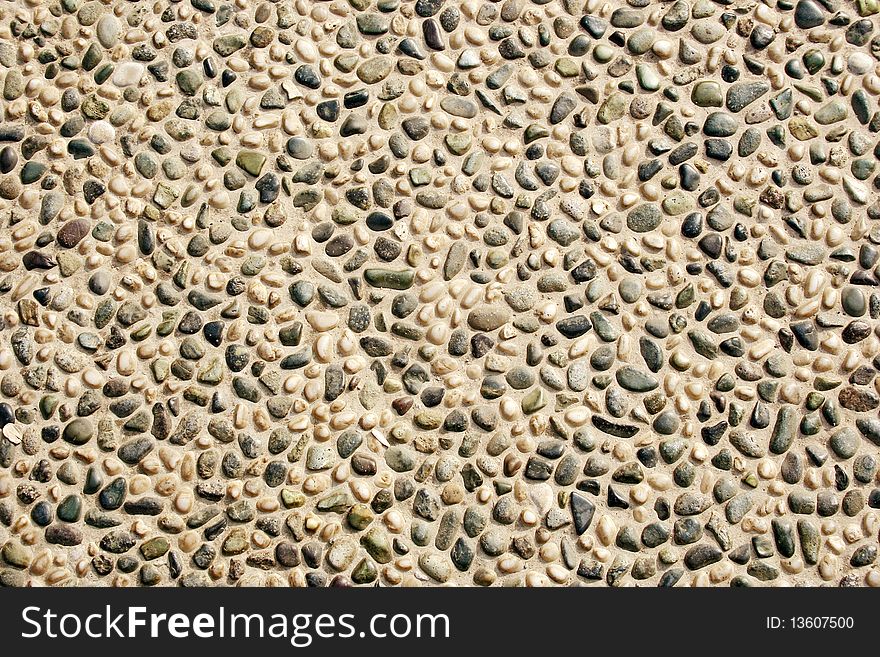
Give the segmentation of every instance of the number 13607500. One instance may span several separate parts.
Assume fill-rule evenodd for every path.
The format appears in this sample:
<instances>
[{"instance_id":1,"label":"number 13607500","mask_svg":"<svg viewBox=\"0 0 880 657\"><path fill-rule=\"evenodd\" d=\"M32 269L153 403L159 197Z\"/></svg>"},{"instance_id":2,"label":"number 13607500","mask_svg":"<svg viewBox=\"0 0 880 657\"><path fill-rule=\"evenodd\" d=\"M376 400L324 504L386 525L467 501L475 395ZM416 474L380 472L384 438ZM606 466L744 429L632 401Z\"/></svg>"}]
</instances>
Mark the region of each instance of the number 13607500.
<instances>
[{"instance_id":1,"label":"number 13607500","mask_svg":"<svg viewBox=\"0 0 880 657\"><path fill-rule=\"evenodd\" d=\"M852 629L854 626L854 618L842 616L838 617L832 616L793 616L784 618L775 616L768 616L766 619L766 628L774 630L797 629L795 630L812 629Z\"/></svg>"}]
</instances>

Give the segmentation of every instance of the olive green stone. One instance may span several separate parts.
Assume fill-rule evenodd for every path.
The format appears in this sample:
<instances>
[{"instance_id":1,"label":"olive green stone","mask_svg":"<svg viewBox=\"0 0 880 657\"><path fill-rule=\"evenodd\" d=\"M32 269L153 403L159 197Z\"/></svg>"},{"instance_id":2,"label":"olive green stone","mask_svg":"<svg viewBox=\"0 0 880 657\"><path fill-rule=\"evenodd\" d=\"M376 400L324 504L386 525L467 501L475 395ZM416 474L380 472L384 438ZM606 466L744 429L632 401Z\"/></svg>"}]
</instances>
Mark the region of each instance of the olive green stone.
<instances>
[{"instance_id":1,"label":"olive green stone","mask_svg":"<svg viewBox=\"0 0 880 657\"><path fill-rule=\"evenodd\" d=\"M550 402L543 388L537 387L523 397L521 404L522 409L525 414L530 414L535 413L544 408Z\"/></svg>"},{"instance_id":2,"label":"olive green stone","mask_svg":"<svg viewBox=\"0 0 880 657\"><path fill-rule=\"evenodd\" d=\"M703 80L695 84L691 93L691 99L694 104L700 107L721 107L724 103L723 93L719 82Z\"/></svg>"},{"instance_id":3,"label":"olive green stone","mask_svg":"<svg viewBox=\"0 0 880 657\"><path fill-rule=\"evenodd\" d=\"M57 515L58 519L67 522L77 522L80 517L82 509L82 502L79 496L75 495L67 495L59 504L57 510Z\"/></svg>"},{"instance_id":4,"label":"olive green stone","mask_svg":"<svg viewBox=\"0 0 880 657\"><path fill-rule=\"evenodd\" d=\"M283 489L281 493L281 500L285 507L289 509L302 507L306 501L305 495L301 492L289 489Z\"/></svg>"},{"instance_id":5,"label":"olive green stone","mask_svg":"<svg viewBox=\"0 0 880 657\"><path fill-rule=\"evenodd\" d=\"M247 42L244 36L239 34L229 34L214 39L213 44L213 48L216 53L224 57L231 55L245 46Z\"/></svg>"},{"instance_id":6,"label":"olive green stone","mask_svg":"<svg viewBox=\"0 0 880 657\"><path fill-rule=\"evenodd\" d=\"M32 558L32 553L30 549L13 540L9 540L0 551L4 562L16 568L24 569L30 565Z\"/></svg>"},{"instance_id":7,"label":"olive green stone","mask_svg":"<svg viewBox=\"0 0 880 657\"><path fill-rule=\"evenodd\" d=\"M88 118L97 120L102 119L109 113L110 107L108 103L93 94L89 94L83 101L80 109L84 115Z\"/></svg>"},{"instance_id":8,"label":"olive green stone","mask_svg":"<svg viewBox=\"0 0 880 657\"><path fill-rule=\"evenodd\" d=\"M798 116L791 119L788 124L789 131L794 137L800 141L806 141L818 137L819 133L816 127L805 117Z\"/></svg>"},{"instance_id":9,"label":"olive green stone","mask_svg":"<svg viewBox=\"0 0 880 657\"><path fill-rule=\"evenodd\" d=\"M640 64L636 66L636 76L641 88L647 91L655 91L660 88L661 79L654 69L654 68L646 64Z\"/></svg>"},{"instance_id":10,"label":"olive green stone","mask_svg":"<svg viewBox=\"0 0 880 657\"><path fill-rule=\"evenodd\" d=\"M387 533L378 527L374 527L367 532L361 539L361 544L370 556L379 564L387 564L392 560L393 554Z\"/></svg>"},{"instance_id":11,"label":"olive green stone","mask_svg":"<svg viewBox=\"0 0 880 657\"><path fill-rule=\"evenodd\" d=\"M145 560L152 560L162 556L167 553L170 548L170 544L167 538L161 536L149 540L142 544L140 548L140 551Z\"/></svg>"},{"instance_id":12,"label":"olive green stone","mask_svg":"<svg viewBox=\"0 0 880 657\"><path fill-rule=\"evenodd\" d=\"M242 527L234 527L229 533L222 543L221 549L224 555L231 556L241 554L247 550L249 546L249 540L246 530Z\"/></svg>"},{"instance_id":13,"label":"olive green stone","mask_svg":"<svg viewBox=\"0 0 880 657\"><path fill-rule=\"evenodd\" d=\"M608 63L614 55L614 50L609 46L605 44L599 44L594 48L593 53L594 59L599 63Z\"/></svg>"},{"instance_id":14,"label":"olive green stone","mask_svg":"<svg viewBox=\"0 0 880 657\"><path fill-rule=\"evenodd\" d=\"M825 64L825 58L822 52L816 49L811 49L803 55L802 60L809 73L814 74L820 70Z\"/></svg>"},{"instance_id":15,"label":"olive green stone","mask_svg":"<svg viewBox=\"0 0 880 657\"><path fill-rule=\"evenodd\" d=\"M375 84L385 79L391 73L393 66L393 60L389 57L378 56L367 60L358 67L356 73L357 77L366 84Z\"/></svg>"},{"instance_id":16,"label":"olive green stone","mask_svg":"<svg viewBox=\"0 0 880 657\"><path fill-rule=\"evenodd\" d=\"M471 136L467 133L450 134L445 135L444 142L451 153L455 155L463 155L470 149L472 142Z\"/></svg>"},{"instance_id":17,"label":"olive green stone","mask_svg":"<svg viewBox=\"0 0 880 657\"><path fill-rule=\"evenodd\" d=\"M94 434L94 427L88 418L76 418L69 423L64 429L62 437L68 442L75 445L82 445L88 442Z\"/></svg>"},{"instance_id":18,"label":"olive green stone","mask_svg":"<svg viewBox=\"0 0 880 657\"><path fill-rule=\"evenodd\" d=\"M621 93L612 93L601 105L597 113L597 120L602 124L606 125L623 117L629 102L626 96Z\"/></svg>"},{"instance_id":19,"label":"olive green stone","mask_svg":"<svg viewBox=\"0 0 880 657\"><path fill-rule=\"evenodd\" d=\"M255 151L241 150L236 157L236 165L255 178L259 176L266 161L266 157L262 153Z\"/></svg>"},{"instance_id":20,"label":"olive green stone","mask_svg":"<svg viewBox=\"0 0 880 657\"><path fill-rule=\"evenodd\" d=\"M355 504L349 511L346 519L349 525L355 530L360 531L367 528L373 522L374 515L370 507L364 504Z\"/></svg>"},{"instance_id":21,"label":"olive green stone","mask_svg":"<svg viewBox=\"0 0 880 657\"><path fill-rule=\"evenodd\" d=\"M414 271L410 270L369 269L364 270L364 278L371 286L397 290L404 290L408 289L412 286L414 279Z\"/></svg>"},{"instance_id":22,"label":"olive green stone","mask_svg":"<svg viewBox=\"0 0 880 657\"><path fill-rule=\"evenodd\" d=\"M858 9L859 15L864 17L876 14L880 9L880 2L877 0L857 0L856 4Z\"/></svg>"},{"instance_id":23,"label":"olive green stone","mask_svg":"<svg viewBox=\"0 0 880 657\"><path fill-rule=\"evenodd\" d=\"M193 96L199 89L203 83L203 76L197 71L190 68L177 72L176 79L177 84L182 93L188 96Z\"/></svg>"},{"instance_id":24,"label":"olive green stone","mask_svg":"<svg viewBox=\"0 0 880 657\"><path fill-rule=\"evenodd\" d=\"M838 99L834 99L825 104L814 114L814 118L819 125L827 125L842 121L847 117L848 111L846 103L842 100Z\"/></svg>"},{"instance_id":25,"label":"olive green stone","mask_svg":"<svg viewBox=\"0 0 880 657\"><path fill-rule=\"evenodd\" d=\"M355 567L352 571L351 577L354 584L368 584L376 580L378 576L378 572L374 563L370 560L366 559L362 559Z\"/></svg>"},{"instance_id":26,"label":"olive green stone","mask_svg":"<svg viewBox=\"0 0 880 657\"><path fill-rule=\"evenodd\" d=\"M93 70L100 62L103 56L103 52L98 44L92 43L86 51L83 57L82 64L82 68L87 71Z\"/></svg>"},{"instance_id":27,"label":"olive green stone","mask_svg":"<svg viewBox=\"0 0 880 657\"><path fill-rule=\"evenodd\" d=\"M557 60L554 66L555 71L563 78L569 78L577 76L579 73L579 67L576 61L570 58L562 57Z\"/></svg>"}]
</instances>

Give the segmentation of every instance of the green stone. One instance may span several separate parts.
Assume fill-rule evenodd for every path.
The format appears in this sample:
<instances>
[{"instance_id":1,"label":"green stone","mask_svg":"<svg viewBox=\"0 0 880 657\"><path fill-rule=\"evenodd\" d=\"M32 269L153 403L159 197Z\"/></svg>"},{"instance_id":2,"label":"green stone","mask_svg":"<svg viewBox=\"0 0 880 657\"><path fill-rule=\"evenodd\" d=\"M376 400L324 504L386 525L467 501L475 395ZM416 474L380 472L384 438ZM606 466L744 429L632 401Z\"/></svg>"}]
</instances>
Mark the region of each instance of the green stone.
<instances>
[{"instance_id":1,"label":"green stone","mask_svg":"<svg viewBox=\"0 0 880 657\"><path fill-rule=\"evenodd\" d=\"M371 286L397 290L404 290L408 289L412 286L414 278L414 271L410 270L398 270L380 269L368 269L364 271L364 278Z\"/></svg>"},{"instance_id":2,"label":"green stone","mask_svg":"<svg viewBox=\"0 0 880 657\"><path fill-rule=\"evenodd\" d=\"M369 35L379 35L387 33L389 28L389 21L379 14L371 13L359 13L356 18L356 22L358 29L362 34Z\"/></svg>"},{"instance_id":3,"label":"green stone","mask_svg":"<svg viewBox=\"0 0 880 657\"><path fill-rule=\"evenodd\" d=\"M800 141L806 141L818 137L819 133L817 128L805 117L798 116L791 119L788 124L789 131L794 137Z\"/></svg>"},{"instance_id":4,"label":"green stone","mask_svg":"<svg viewBox=\"0 0 880 657\"><path fill-rule=\"evenodd\" d=\"M415 167L408 172L409 179L413 186L423 186L429 184L432 178L431 170L425 167Z\"/></svg>"},{"instance_id":5,"label":"green stone","mask_svg":"<svg viewBox=\"0 0 880 657\"><path fill-rule=\"evenodd\" d=\"M646 64L640 64L636 66L636 76L641 88L647 91L656 91L660 85L660 78L654 69L654 68Z\"/></svg>"},{"instance_id":6,"label":"green stone","mask_svg":"<svg viewBox=\"0 0 880 657\"><path fill-rule=\"evenodd\" d=\"M110 112L110 107L108 103L98 98L93 94L89 94L83 101L80 107L80 109L87 118L98 120L102 119Z\"/></svg>"},{"instance_id":7,"label":"green stone","mask_svg":"<svg viewBox=\"0 0 880 657\"><path fill-rule=\"evenodd\" d=\"M59 403L58 398L54 395L47 395L42 397L39 403L40 412L43 419L47 420L52 417Z\"/></svg>"},{"instance_id":8,"label":"green stone","mask_svg":"<svg viewBox=\"0 0 880 657\"><path fill-rule=\"evenodd\" d=\"M334 58L334 66L340 71L344 73L349 73L354 70L360 60L356 54L352 53L344 53Z\"/></svg>"},{"instance_id":9,"label":"green stone","mask_svg":"<svg viewBox=\"0 0 880 657\"><path fill-rule=\"evenodd\" d=\"M720 107L724 105L722 90L720 84L714 81L707 81L703 80L695 84L692 90L691 99L694 104L701 107Z\"/></svg>"},{"instance_id":10,"label":"green stone","mask_svg":"<svg viewBox=\"0 0 880 657\"><path fill-rule=\"evenodd\" d=\"M823 91L819 86L801 83L794 83L793 87L807 96L812 100L818 103L823 101L825 98Z\"/></svg>"},{"instance_id":11,"label":"green stone","mask_svg":"<svg viewBox=\"0 0 880 657\"><path fill-rule=\"evenodd\" d=\"M152 155L146 152L141 152L136 155L134 159L134 165L138 172L147 179L151 179L157 175L158 171L158 165Z\"/></svg>"},{"instance_id":12,"label":"green stone","mask_svg":"<svg viewBox=\"0 0 880 657\"><path fill-rule=\"evenodd\" d=\"M112 63L107 63L99 68L94 75L95 82L100 85L107 81L114 71L114 67Z\"/></svg>"},{"instance_id":13,"label":"green stone","mask_svg":"<svg viewBox=\"0 0 880 657\"><path fill-rule=\"evenodd\" d=\"M601 124L606 125L624 116L628 103L628 97L621 93L612 93L601 105L597 113L597 119Z\"/></svg>"},{"instance_id":14,"label":"green stone","mask_svg":"<svg viewBox=\"0 0 880 657\"><path fill-rule=\"evenodd\" d=\"M220 147L213 150L211 153L212 158L221 166L225 166L228 162L232 160L233 154L230 148L224 147Z\"/></svg>"},{"instance_id":15,"label":"green stone","mask_svg":"<svg viewBox=\"0 0 880 657\"><path fill-rule=\"evenodd\" d=\"M851 165L851 171L854 177L859 180L865 180L871 176L874 171L876 166L876 162L874 159L864 158L854 159Z\"/></svg>"},{"instance_id":16,"label":"green stone","mask_svg":"<svg viewBox=\"0 0 880 657\"><path fill-rule=\"evenodd\" d=\"M98 44L92 43L83 55L82 68L87 71L93 70L100 62L103 56L103 52Z\"/></svg>"},{"instance_id":17,"label":"green stone","mask_svg":"<svg viewBox=\"0 0 880 657\"><path fill-rule=\"evenodd\" d=\"M167 553L170 548L170 543L166 538L160 536L149 540L140 546L140 551L145 560L152 560L162 556Z\"/></svg>"},{"instance_id":18,"label":"green stone","mask_svg":"<svg viewBox=\"0 0 880 657\"><path fill-rule=\"evenodd\" d=\"M247 43L246 38L240 34L231 34L216 38L213 42L213 48L216 53L221 56L226 57L234 53L244 47Z\"/></svg>"},{"instance_id":19,"label":"green stone","mask_svg":"<svg viewBox=\"0 0 880 657\"><path fill-rule=\"evenodd\" d=\"M369 506L359 503L351 507L346 518L349 525L354 529L358 531L366 529L373 521L374 515Z\"/></svg>"},{"instance_id":20,"label":"green stone","mask_svg":"<svg viewBox=\"0 0 880 657\"><path fill-rule=\"evenodd\" d=\"M544 408L549 402L546 394L543 388L537 387L523 397L521 404L522 409L525 414L530 414L535 413Z\"/></svg>"},{"instance_id":21,"label":"green stone","mask_svg":"<svg viewBox=\"0 0 880 657\"><path fill-rule=\"evenodd\" d=\"M777 413L776 420L772 433L769 446L770 451L774 454L783 454L790 448L796 436L797 428L798 411L793 405L785 405L780 408Z\"/></svg>"},{"instance_id":22,"label":"green stone","mask_svg":"<svg viewBox=\"0 0 880 657\"><path fill-rule=\"evenodd\" d=\"M370 560L366 559L362 559L352 571L351 576L353 584L368 584L376 580L378 576L378 572L374 563Z\"/></svg>"},{"instance_id":23,"label":"green stone","mask_svg":"<svg viewBox=\"0 0 880 657\"><path fill-rule=\"evenodd\" d=\"M824 377L817 377L814 382L814 387L819 391L827 391L832 390L836 388L841 385L841 381L838 380L828 379Z\"/></svg>"},{"instance_id":24,"label":"green stone","mask_svg":"<svg viewBox=\"0 0 880 657\"><path fill-rule=\"evenodd\" d=\"M188 96L194 96L203 83L203 77L199 72L193 69L185 69L177 73L176 78L176 82L182 93Z\"/></svg>"},{"instance_id":25,"label":"green stone","mask_svg":"<svg viewBox=\"0 0 880 657\"><path fill-rule=\"evenodd\" d=\"M338 492L325 497L318 501L315 508L319 511L342 513L348 510L353 504L351 497L345 492Z\"/></svg>"},{"instance_id":26,"label":"green stone","mask_svg":"<svg viewBox=\"0 0 880 657\"><path fill-rule=\"evenodd\" d=\"M444 139L445 144L450 152L455 155L463 155L470 149L472 142L470 134L466 133L458 133L456 134L447 134Z\"/></svg>"},{"instance_id":27,"label":"green stone","mask_svg":"<svg viewBox=\"0 0 880 657\"><path fill-rule=\"evenodd\" d=\"M857 7L860 16L864 17L876 14L880 9L880 2L877 0L857 0Z\"/></svg>"},{"instance_id":28,"label":"green stone","mask_svg":"<svg viewBox=\"0 0 880 657\"><path fill-rule=\"evenodd\" d=\"M524 132L524 143L528 144L536 140L549 136L549 132L545 125L539 124L529 124Z\"/></svg>"},{"instance_id":29,"label":"green stone","mask_svg":"<svg viewBox=\"0 0 880 657\"><path fill-rule=\"evenodd\" d=\"M80 517L82 509L82 503L80 498L76 495L67 495L59 504L57 510L57 516L60 520L73 523L78 521Z\"/></svg>"},{"instance_id":30,"label":"green stone","mask_svg":"<svg viewBox=\"0 0 880 657\"><path fill-rule=\"evenodd\" d=\"M76 418L69 423L64 429L62 437L68 442L75 445L82 445L88 442L94 434L94 427L88 418Z\"/></svg>"},{"instance_id":31,"label":"green stone","mask_svg":"<svg viewBox=\"0 0 880 657\"><path fill-rule=\"evenodd\" d=\"M219 132L228 129L231 124L230 116L224 112L218 110L209 114L206 118L205 121L206 126L211 129Z\"/></svg>"},{"instance_id":32,"label":"green stone","mask_svg":"<svg viewBox=\"0 0 880 657\"><path fill-rule=\"evenodd\" d=\"M657 388L659 384L656 378L647 373L630 366L626 365L619 368L615 375L618 384L626 390L633 392L648 392Z\"/></svg>"},{"instance_id":33,"label":"green stone","mask_svg":"<svg viewBox=\"0 0 880 657\"><path fill-rule=\"evenodd\" d=\"M784 120L790 117L793 109L793 94L791 89L785 89L770 100L770 105L778 120Z\"/></svg>"},{"instance_id":34,"label":"green stone","mask_svg":"<svg viewBox=\"0 0 880 657\"><path fill-rule=\"evenodd\" d=\"M821 407L825 400L825 397L819 393L812 390L807 396L805 405L808 410L812 411L816 410Z\"/></svg>"},{"instance_id":35,"label":"green stone","mask_svg":"<svg viewBox=\"0 0 880 657\"><path fill-rule=\"evenodd\" d=\"M138 342L144 340L152 334L153 326L147 322L131 332L130 336L133 341Z\"/></svg>"},{"instance_id":36,"label":"green stone","mask_svg":"<svg viewBox=\"0 0 880 657\"><path fill-rule=\"evenodd\" d=\"M153 196L153 202L159 207L163 209L169 208L179 196L179 192L174 188L164 183L158 183Z\"/></svg>"},{"instance_id":37,"label":"green stone","mask_svg":"<svg viewBox=\"0 0 880 657\"><path fill-rule=\"evenodd\" d=\"M257 177L259 176L266 160L266 156L257 151L243 150L238 153L236 160L236 165L252 176Z\"/></svg>"},{"instance_id":38,"label":"green stone","mask_svg":"<svg viewBox=\"0 0 880 657\"><path fill-rule=\"evenodd\" d=\"M285 507L286 508L300 508L305 504L306 498L304 494L298 491L287 489L283 489L281 493L281 500Z\"/></svg>"},{"instance_id":39,"label":"green stone","mask_svg":"<svg viewBox=\"0 0 880 657\"><path fill-rule=\"evenodd\" d=\"M223 379L224 365L222 359L215 357L209 361L199 372L197 379L200 383L211 385L216 385Z\"/></svg>"},{"instance_id":40,"label":"green stone","mask_svg":"<svg viewBox=\"0 0 880 657\"><path fill-rule=\"evenodd\" d=\"M660 209L654 204L641 204L627 214L627 227L634 232L641 233L650 232L659 226L662 220L662 215Z\"/></svg>"},{"instance_id":41,"label":"green stone","mask_svg":"<svg viewBox=\"0 0 880 657\"><path fill-rule=\"evenodd\" d=\"M39 180L45 172L47 168L45 164L34 161L30 161L25 164L20 173L20 179L23 184L28 184L33 183Z\"/></svg>"},{"instance_id":42,"label":"green stone","mask_svg":"<svg viewBox=\"0 0 880 657\"><path fill-rule=\"evenodd\" d=\"M562 78L569 78L577 76L579 73L579 67L577 62L570 58L566 57L562 57L555 62L554 69Z\"/></svg>"},{"instance_id":43,"label":"green stone","mask_svg":"<svg viewBox=\"0 0 880 657\"><path fill-rule=\"evenodd\" d=\"M692 345L697 353L710 360L716 358L718 354L718 347L706 333L698 330L688 331L688 337Z\"/></svg>"},{"instance_id":44,"label":"green stone","mask_svg":"<svg viewBox=\"0 0 880 657\"><path fill-rule=\"evenodd\" d=\"M846 119L848 112L847 107L844 101L839 99L834 99L823 106L815 113L814 117L817 123L821 125L827 125L842 121Z\"/></svg>"},{"instance_id":45,"label":"green stone","mask_svg":"<svg viewBox=\"0 0 880 657\"><path fill-rule=\"evenodd\" d=\"M594 59L599 63L608 63L614 55L614 50L609 46L605 44L598 44L593 52Z\"/></svg>"},{"instance_id":46,"label":"green stone","mask_svg":"<svg viewBox=\"0 0 880 657\"><path fill-rule=\"evenodd\" d=\"M740 195L740 196L735 197L733 207L739 213L751 217L753 214L754 209L757 205L757 199Z\"/></svg>"},{"instance_id":47,"label":"green stone","mask_svg":"<svg viewBox=\"0 0 880 657\"><path fill-rule=\"evenodd\" d=\"M377 563L386 564L392 560L393 554L387 534L381 529L377 527L372 527L361 539L361 544L367 552Z\"/></svg>"},{"instance_id":48,"label":"green stone","mask_svg":"<svg viewBox=\"0 0 880 657\"><path fill-rule=\"evenodd\" d=\"M806 52L803 56L802 60L806 68L810 74L814 74L820 70L825 64L825 58L822 52L816 49L813 49Z\"/></svg>"}]
</instances>

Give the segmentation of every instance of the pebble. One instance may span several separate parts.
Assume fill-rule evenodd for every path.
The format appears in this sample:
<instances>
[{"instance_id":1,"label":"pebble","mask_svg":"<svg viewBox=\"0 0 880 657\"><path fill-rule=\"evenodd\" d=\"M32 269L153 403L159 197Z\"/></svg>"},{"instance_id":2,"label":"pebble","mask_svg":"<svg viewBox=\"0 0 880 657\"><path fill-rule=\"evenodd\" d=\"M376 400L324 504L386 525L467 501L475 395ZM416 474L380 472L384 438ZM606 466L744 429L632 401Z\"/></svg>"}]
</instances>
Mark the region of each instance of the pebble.
<instances>
[{"instance_id":1,"label":"pebble","mask_svg":"<svg viewBox=\"0 0 880 657\"><path fill-rule=\"evenodd\" d=\"M0 550L16 584L150 585L197 582L219 585L518 585L540 581L569 585L809 585L876 582L876 536L852 529L872 526L880 448L878 348L876 135L875 2L836 7L812 0L724 9L710 2L672 1L651 15L644 0L601 6L512 1L467 7L439 1L350 3L337 22L333 9L271 3L229 7L196 0L163 7L161 20L145 17L135 3L62 3L63 27L53 26L40 2L20 9L11 28L24 47L18 59L0 49L5 117L0 127L0 201L9 220L0 243L0 394L0 478L17 482L0 507L2 524L18 523ZM51 558L52 578L34 564Z\"/></svg>"}]
</instances>

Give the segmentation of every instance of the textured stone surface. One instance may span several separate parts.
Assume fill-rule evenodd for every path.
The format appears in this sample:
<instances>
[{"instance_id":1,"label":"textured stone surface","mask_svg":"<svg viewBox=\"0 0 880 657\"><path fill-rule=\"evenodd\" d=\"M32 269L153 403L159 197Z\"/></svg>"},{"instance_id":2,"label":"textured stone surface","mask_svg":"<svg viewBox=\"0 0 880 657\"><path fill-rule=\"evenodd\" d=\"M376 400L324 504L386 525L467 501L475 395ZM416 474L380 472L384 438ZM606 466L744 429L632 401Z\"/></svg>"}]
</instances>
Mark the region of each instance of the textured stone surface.
<instances>
[{"instance_id":1,"label":"textured stone surface","mask_svg":"<svg viewBox=\"0 0 880 657\"><path fill-rule=\"evenodd\" d=\"M510 585L673 586L880 585L876 556L880 531L880 339L878 156L878 15L875 2L784 2L735 6L717 2L321 2L65 2L10 2L0 13L0 582L21 585Z\"/></svg>"}]
</instances>

